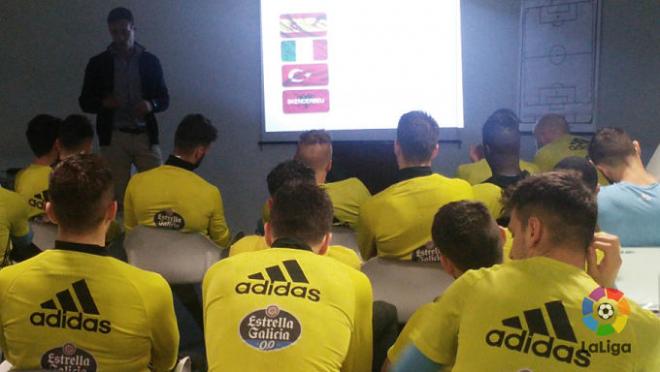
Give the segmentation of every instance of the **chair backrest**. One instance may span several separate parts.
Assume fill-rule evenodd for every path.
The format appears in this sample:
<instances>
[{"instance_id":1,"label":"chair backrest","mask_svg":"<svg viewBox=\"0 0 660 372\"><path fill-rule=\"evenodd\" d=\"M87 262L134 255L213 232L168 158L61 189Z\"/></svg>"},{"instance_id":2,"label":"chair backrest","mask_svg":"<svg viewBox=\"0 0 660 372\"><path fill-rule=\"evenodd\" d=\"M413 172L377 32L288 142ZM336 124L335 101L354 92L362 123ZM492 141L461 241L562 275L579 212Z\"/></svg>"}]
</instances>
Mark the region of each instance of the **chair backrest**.
<instances>
[{"instance_id":1,"label":"chair backrest","mask_svg":"<svg viewBox=\"0 0 660 372\"><path fill-rule=\"evenodd\" d=\"M370 280L373 288L374 300L383 300L396 306L400 323L404 323L420 306L430 302L445 291L448 286L453 282L453 278L447 274L437 262L425 263L387 259L375 257L363 264L362 270Z\"/></svg>"},{"instance_id":2,"label":"chair backrest","mask_svg":"<svg viewBox=\"0 0 660 372\"><path fill-rule=\"evenodd\" d=\"M658 146L648 163L647 166L647 171L657 178L660 179L660 145L658 145Z\"/></svg>"},{"instance_id":3,"label":"chair backrest","mask_svg":"<svg viewBox=\"0 0 660 372\"><path fill-rule=\"evenodd\" d=\"M40 222L34 221L30 221L30 227L33 234L32 243L40 249L45 250L54 248L56 238L57 234L57 225L49 223Z\"/></svg>"},{"instance_id":4,"label":"chair backrest","mask_svg":"<svg viewBox=\"0 0 660 372\"><path fill-rule=\"evenodd\" d=\"M216 245L208 238L198 233L185 233L177 231L142 226L138 226L125 236L124 247L127 255L128 263L143 269L160 273L170 284L200 283L208 268L221 258L221 248Z\"/></svg>"},{"instance_id":5,"label":"chair backrest","mask_svg":"<svg viewBox=\"0 0 660 372\"><path fill-rule=\"evenodd\" d=\"M340 226L333 226L331 230L332 234L332 238L331 245L338 245L346 247L354 250L361 258L360 250L357 243L356 233L348 227Z\"/></svg>"}]
</instances>

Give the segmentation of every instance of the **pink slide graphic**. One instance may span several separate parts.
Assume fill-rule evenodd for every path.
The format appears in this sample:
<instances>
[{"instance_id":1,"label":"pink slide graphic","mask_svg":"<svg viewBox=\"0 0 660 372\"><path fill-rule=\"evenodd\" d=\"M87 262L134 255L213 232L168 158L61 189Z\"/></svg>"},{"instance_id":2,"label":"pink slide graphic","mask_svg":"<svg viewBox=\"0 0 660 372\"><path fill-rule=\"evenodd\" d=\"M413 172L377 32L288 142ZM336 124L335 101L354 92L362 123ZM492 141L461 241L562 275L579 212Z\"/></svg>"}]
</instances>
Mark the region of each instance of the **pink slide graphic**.
<instances>
[{"instance_id":1,"label":"pink slide graphic","mask_svg":"<svg viewBox=\"0 0 660 372\"><path fill-rule=\"evenodd\" d=\"M315 37L324 37L327 33L327 22L325 13L301 13L299 14L282 14L280 17L280 33L281 37L286 38Z\"/></svg>"},{"instance_id":2,"label":"pink slide graphic","mask_svg":"<svg viewBox=\"0 0 660 372\"><path fill-rule=\"evenodd\" d=\"M328 68L327 64L303 64L299 65L286 65L282 66L282 81L284 87L307 86L323 86L328 85Z\"/></svg>"},{"instance_id":3,"label":"pink slide graphic","mask_svg":"<svg viewBox=\"0 0 660 372\"><path fill-rule=\"evenodd\" d=\"M283 111L288 114L311 113L329 112L329 91L325 89L320 90L288 90L283 92Z\"/></svg>"}]
</instances>

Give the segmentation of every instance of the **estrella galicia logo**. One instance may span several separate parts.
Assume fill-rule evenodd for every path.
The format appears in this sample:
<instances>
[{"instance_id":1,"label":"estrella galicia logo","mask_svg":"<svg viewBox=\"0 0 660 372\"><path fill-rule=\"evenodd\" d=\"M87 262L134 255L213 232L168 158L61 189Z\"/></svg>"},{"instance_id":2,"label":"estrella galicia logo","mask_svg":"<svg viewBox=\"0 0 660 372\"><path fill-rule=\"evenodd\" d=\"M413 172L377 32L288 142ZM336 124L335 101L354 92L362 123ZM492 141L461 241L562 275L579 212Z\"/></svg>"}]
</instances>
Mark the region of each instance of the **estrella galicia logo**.
<instances>
[{"instance_id":1,"label":"estrella galicia logo","mask_svg":"<svg viewBox=\"0 0 660 372\"><path fill-rule=\"evenodd\" d=\"M569 149L572 151L583 150L587 149L589 144L589 141L582 138L574 138L569 145Z\"/></svg>"},{"instance_id":2,"label":"estrella galicia logo","mask_svg":"<svg viewBox=\"0 0 660 372\"><path fill-rule=\"evenodd\" d=\"M591 356L590 352L579 346L575 333L564 307L562 301L552 301L544 304L551 325L554 332L554 338L550 333L541 308L530 309L523 312L524 319L527 327L523 327L521 317L515 316L502 320L502 325L516 331L500 329L492 329L486 334L485 341L491 347L505 348L509 350L534 355L538 357L551 358L569 364L574 364L579 367L588 367L591 363Z\"/></svg>"},{"instance_id":3,"label":"estrella galicia logo","mask_svg":"<svg viewBox=\"0 0 660 372\"><path fill-rule=\"evenodd\" d=\"M440 251L431 240L424 245L414 250L410 259L415 262L440 262L441 251Z\"/></svg>"},{"instance_id":4,"label":"estrella galicia logo","mask_svg":"<svg viewBox=\"0 0 660 372\"><path fill-rule=\"evenodd\" d=\"M249 275L248 279L259 282L241 282L236 285L235 292L242 295L247 294L275 296L291 296L309 300L315 302L319 302L321 293L319 289L312 288L306 276L298 262L295 260L287 260L282 262L284 270L278 265L272 266L265 268L265 274L260 272ZM288 278L284 275L284 271L288 274Z\"/></svg>"},{"instance_id":5,"label":"estrella galicia logo","mask_svg":"<svg viewBox=\"0 0 660 372\"><path fill-rule=\"evenodd\" d=\"M616 332L619 333L625 328L630 311L630 306L623 293L615 289L599 287L592 291L588 296L583 299L582 308L583 322L590 330L601 336L606 336Z\"/></svg>"},{"instance_id":6,"label":"estrella galicia logo","mask_svg":"<svg viewBox=\"0 0 660 372\"><path fill-rule=\"evenodd\" d=\"M108 334L112 330L110 321L101 319L99 311L97 306L84 279L73 283L73 294L68 288L56 294L57 303L54 298L44 302L40 306L44 311L38 311L31 314L30 319L31 324L35 326L79 330ZM74 298L74 294L81 308L79 309Z\"/></svg>"},{"instance_id":7,"label":"estrella galicia logo","mask_svg":"<svg viewBox=\"0 0 660 372\"><path fill-rule=\"evenodd\" d=\"M97 372L97 364L95 358L88 352L80 348L78 348L73 344L69 343L48 351L41 356L41 368L49 370L84 372Z\"/></svg>"},{"instance_id":8,"label":"estrella galicia logo","mask_svg":"<svg viewBox=\"0 0 660 372\"><path fill-rule=\"evenodd\" d=\"M185 225L185 221L182 216L175 212L171 209L167 209L156 213L153 220L156 227L170 229L174 230L178 230L182 229Z\"/></svg>"},{"instance_id":9,"label":"estrella galicia logo","mask_svg":"<svg viewBox=\"0 0 660 372\"><path fill-rule=\"evenodd\" d=\"M45 210L45 206L48 201L50 200L49 197L49 190L45 190L40 193L38 193L34 195L28 200L28 204L32 207L43 210Z\"/></svg>"},{"instance_id":10,"label":"estrella galicia logo","mask_svg":"<svg viewBox=\"0 0 660 372\"><path fill-rule=\"evenodd\" d=\"M270 305L265 309L260 309L252 312L244 317L241 322L239 328L239 333L243 341L253 348L262 351L271 351L285 348L295 343L300 337L302 330L300 321L292 314L280 308L276 305Z\"/></svg>"}]
</instances>

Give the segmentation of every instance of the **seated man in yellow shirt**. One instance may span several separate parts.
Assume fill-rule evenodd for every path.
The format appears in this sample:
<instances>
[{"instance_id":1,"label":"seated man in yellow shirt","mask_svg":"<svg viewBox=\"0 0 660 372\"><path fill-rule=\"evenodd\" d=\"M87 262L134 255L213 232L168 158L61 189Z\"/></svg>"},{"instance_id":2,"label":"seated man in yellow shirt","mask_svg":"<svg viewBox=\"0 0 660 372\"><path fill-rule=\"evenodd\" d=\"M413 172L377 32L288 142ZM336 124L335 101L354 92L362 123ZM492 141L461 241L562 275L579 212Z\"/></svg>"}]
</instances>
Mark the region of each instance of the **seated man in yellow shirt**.
<instances>
[{"instance_id":1,"label":"seated man in yellow shirt","mask_svg":"<svg viewBox=\"0 0 660 372\"><path fill-rule=\"evenodd\" d=\"M94 136L94 130L89 119L83 115L73 114L66 117L61 124L58 133L59 161L75 154L88 154L92 152L92 148Z\"/></svg>"},{"instance_id":2,"label":"seated man in yellow shirt","mask_svg":"<svg viewBox=\"0 0 660 372\"><path fill-rule=\"evenodd\" d=\"M299 138L297 150L294 159L299 160L307 166L314 170L317 184L326 190L333 204L335 221L341 224L345 224L354 229L357 226L359 210L361 206L371 195L367 188L359 179L354 177L334 182L326 182L327 173L332 169L332 143L330 135L326 130L310 130L302 133Z\"/></svg>"},{"instance_id":3,"label":"seated man in yellow shirt","mask_svg":"<svg viewBox=\"0 0 660 372\"><path fill-rule=\"evenodd\" d=\"M398 182L367 200L361 207L357 231L357 239L364 261L376 255L381 257L420 261L430 261L434 256L425 245L431 240L431 225L433 216L440 207L452 201L474 199L470 185L463 180L453 179L434 173L431 168L432 160L437 156L439 149L438 143L439 129L434 119L426 113L414 111L404 114L399 120L394 150L399 169Z\"/></svg>"},{"instance_id":4,"label":"seated man in yellow shirt","mask_svg":"<svg viewBox=\"0 0 660 372\"><path fill-rule=\"evenodd\" d=\"M227 247L231 237L225 218L221 194L217 187L209 183L193 172L199 165L209 150L211 143L217 139L217 130L208 119L199 114L192 114L185 117L179 125L175 133L174 154L170 155L165 165L134 175L129 182L125 193L124 206L124 225L127 232L139 225L178 230L184 232L196 232L209 236L211 240L221 247Z\"/></svg>"},{"instance_id":5,"label":"seated man in yellow shirt","mask_svg":"<svg viewBox=\"0 0 660 372\"><path fill-rule=\"evenodd\" d=\"M445 366L453 366L453 371L514 370L554 371L558 370L633 371L660 371L660 319L648 310L644 310L619 291L608 287L612 285L621 264L620 245L616 236L594 234L597 216L596 196L575 175L564 172L551 172L527 178L513 187L505 201L505 207L512 212L510 227L514 239L511 255L516 260L490 268L468 271L455 281L429 311L424 327L412 332L412 344L405 350L393 371L436 371ZM605 251L604 259L596 265L596 249ZM583 271L586 263L589 274Z\"/></svg>"},{"instance_id":6,"label":"seated man in yellow shirt","mask_svg":"<svg viewBox=\"0 0 660 372\"><path fill-rule=\"evenodd\" d=\"M467 180L472 185L487 182L495 184L503 188L531 174L538 173L538 168L533 164L520 159L520 143L519 120L513 111L506 109L499 109L489 116L482 128L482 138L484 158L474 163L461 165L457 168L456 177Z\"/></svg>"},{"instance_id":7,"label":"seated man in yellow shirt","mask_svg":"<svg viewBox=\"0 0 660 372\"><path fill-rule=\"evenodd\" d=\"M534 158L534 162L539 168L543 172L551 171L564 158L572 156L586 158L589 141L590 140L571 135L569 125L564 116L559 114L547 114L539 118L534 128L534 135L536 139L538 150Z\"/></svg>"},{"instance_id":8,"label":"seated man in yellow shirt","mask_svg":"<svg viewBox=\"0 0 660 372\"><path fill-rule=\"evenodd\" d=\"M11 253L28 251L32 238L28 221L29 209L28 205L22 197L18 194L0 187L0 269L8 264L10 255L9 248L11 243L12 249ZM12 260L18 261L13 253Z\"/></svg>"},{"instance_id":9,"label":"seated man in yellow shirt","mask_svg":"<svg viewBox=\"0 0 660 372\"><path fill-rule=\"evenodd\" d=\"M295 372L328 371L370 371L372 354L372 292L368 278L360 272L340 263L321 256L328 247L333 214L331 201L325 192L314 184L283 185L274 196L270 223L265 225L266 239L269 249L241 254L222 260L211 267L205 276L203 284L205 336L209 371L257 371L278 370Z\"/></svg>"},{"instance_id":10,"label":"seated man in yellow shirt","mask_svg":"<svg viewBox=\"0 0 660 372\"><path fill-rule=\"evenodd\" d=\"M101 158L94 155L73 155L62 162L54 169L50 183L51 199L46 208L49 217L58 224L58 239L54 247L26 261L0 270L0 346L7 360L17 369L112 371L170 371L176 364L179 337L170 288L160 275L139 269L108 256L104 243L107 228L115 216L117 205L114 199L111 173Z\"/></svg>"},{"instance_id":11,"label":"seated man in yellow shirt","mask_svg":"<svg viewBox=\"0 0 660 372\"><path fill-rule=\"evenodd\" d=\"M57 144L58 131L62 121L55 117L44 114L40 114L33 118L28 124L26 135L28 143L35 157L31 164L19 172L16 177L14 190L24 198L29 205L29 218L43 216L45 212L45 205L48 200L48 179L52 170L51 166L58 160L59 152Z\"/></svg>"},{"instance_id":12,"label":"seated man in yellow shirt","mask_svg":"<svg viewBox=\"0 0 660 372\"><path fill-rule=\"evenodd\" d=\"M457 278L467 271L495 265L501 263L503 258L502 247L505 239L503 229L499 228L482 203L469 201L451 202L439 209L433 220L432 232L433 242L440 252L441 258L440 262L446 272L453 277ZM388 352L388 364L397 362L401 353L410 343L410 334L420 327L424 327L426 321L424 318L432 307L434 303L429 303L419 308L410 318L395 343Z\"/></svg>"},{"instance_id":13,"label":"seated man in yellow shirt","mask_svg":"<svg viewBox=\"0 0 660 372\"><path fill-rule=\"evenodd\" d=\"M286 185L297 184L302 184L315 185L316 183L313 170L296 160L289 160L279 164L269 172L267 179L268 191L271 196L266 203L269 213L273 203L273 197L280 188ZM245 252L252 252L268 248L265 237L257 235L252 235L241 238L230 247L229 256L233 256ZM342 246L332 245L325 251L324 255L340 261L358 270L361 268L362 262L360 258L354 250Z\"/></svg>"}]
</instances>

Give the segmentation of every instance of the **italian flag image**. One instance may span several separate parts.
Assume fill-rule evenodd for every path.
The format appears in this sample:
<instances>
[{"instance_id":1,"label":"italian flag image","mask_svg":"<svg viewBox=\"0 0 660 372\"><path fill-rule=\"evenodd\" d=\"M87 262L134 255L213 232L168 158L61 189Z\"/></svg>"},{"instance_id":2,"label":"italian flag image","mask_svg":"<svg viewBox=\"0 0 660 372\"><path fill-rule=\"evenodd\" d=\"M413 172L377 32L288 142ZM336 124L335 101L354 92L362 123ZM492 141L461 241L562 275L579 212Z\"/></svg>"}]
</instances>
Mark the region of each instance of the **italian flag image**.
<instances>
[{"instance_id":1,"label":"italian flag image","mask_svg":"<svg viewBox=\"0 0 660 372\"><path fill-rule=\"evenodd\" d=\"M282 62L304 62L323 61L327 60L328 54L327 43L327 39L297 39L295 40L285 40L281 42L281 56Z\"/></svg>"}]
</instances>

